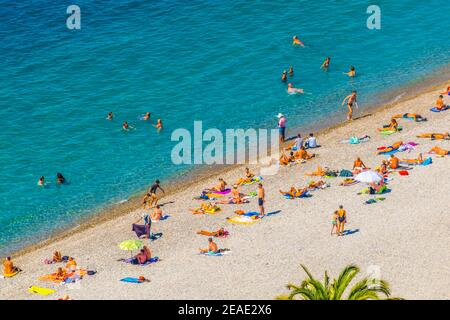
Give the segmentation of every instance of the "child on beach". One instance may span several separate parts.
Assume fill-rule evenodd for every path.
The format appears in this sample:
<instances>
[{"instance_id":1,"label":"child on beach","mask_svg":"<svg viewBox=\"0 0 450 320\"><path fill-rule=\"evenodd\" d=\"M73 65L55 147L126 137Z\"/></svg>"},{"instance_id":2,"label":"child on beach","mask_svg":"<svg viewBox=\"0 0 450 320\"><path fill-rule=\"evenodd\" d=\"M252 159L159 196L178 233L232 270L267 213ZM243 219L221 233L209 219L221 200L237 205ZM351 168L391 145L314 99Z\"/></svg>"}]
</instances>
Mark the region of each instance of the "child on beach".
<instances>
[{"instance_id":1,"label":"child on beach","mask_svg":"<svg viewBox=\"0 0 450 320\"><path fill-rule=\"evenodd\" d=\"M337 209L336 212L335 210L332 216L331 224L332 224L331 230L331 234L329 235L333 235L333 230L336 230L336 234L338 232L337 229L338 213Z\"/></svg>"},{"instance_id":2,"label":"child on beach","mask_svg":"<svg viewBox=\"0 0 450 320\"><path fill-rule=\"evenodd\" d=\"M261 182L258 185L258 193L257 191L258 197L258 203L260 214L259 216L262 217L265 215L264 203L265 201L265 191Z\"/></svg>"}]
</instances>

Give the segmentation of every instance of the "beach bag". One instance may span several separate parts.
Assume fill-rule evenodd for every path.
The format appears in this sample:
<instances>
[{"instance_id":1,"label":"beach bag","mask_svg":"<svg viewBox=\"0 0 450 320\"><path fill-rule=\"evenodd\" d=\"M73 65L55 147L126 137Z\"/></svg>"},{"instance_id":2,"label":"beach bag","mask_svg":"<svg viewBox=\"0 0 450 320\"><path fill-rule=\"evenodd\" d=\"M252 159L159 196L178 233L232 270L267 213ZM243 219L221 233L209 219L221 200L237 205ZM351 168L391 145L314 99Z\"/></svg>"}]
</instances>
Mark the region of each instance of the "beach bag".
<instances>
[{"instance_id":1,"label":"beach bag","mask_svg":"<svg viewBox=\"0 0 450 320\"><path fill-rule=\"evenodd\" d=\"M353 173L351 171L343 169L342 171L341 169L339 176L342 177L352 177L353 175Z\"/></svg>"}]
</instances>

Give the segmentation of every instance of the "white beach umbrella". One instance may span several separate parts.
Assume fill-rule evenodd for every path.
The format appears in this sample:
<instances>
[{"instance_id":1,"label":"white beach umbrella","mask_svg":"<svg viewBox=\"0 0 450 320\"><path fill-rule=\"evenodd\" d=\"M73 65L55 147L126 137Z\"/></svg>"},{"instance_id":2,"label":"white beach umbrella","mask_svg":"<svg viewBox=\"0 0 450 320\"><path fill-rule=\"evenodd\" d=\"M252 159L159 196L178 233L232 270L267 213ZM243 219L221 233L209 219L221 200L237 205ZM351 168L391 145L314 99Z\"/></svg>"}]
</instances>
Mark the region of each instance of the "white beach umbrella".
<instances>
[{"instance_id":1,"label":"white beach umbrella","mask_svg":"<svg viewBox=\"0 0 450 320\"><path fill-rule=\"evenodd\" d=\"M377 172L371 170L367 170L360 173L354 178L357 181L367 183L378 183L383 180L383 176Z\"/></svg>"}]
</instances>

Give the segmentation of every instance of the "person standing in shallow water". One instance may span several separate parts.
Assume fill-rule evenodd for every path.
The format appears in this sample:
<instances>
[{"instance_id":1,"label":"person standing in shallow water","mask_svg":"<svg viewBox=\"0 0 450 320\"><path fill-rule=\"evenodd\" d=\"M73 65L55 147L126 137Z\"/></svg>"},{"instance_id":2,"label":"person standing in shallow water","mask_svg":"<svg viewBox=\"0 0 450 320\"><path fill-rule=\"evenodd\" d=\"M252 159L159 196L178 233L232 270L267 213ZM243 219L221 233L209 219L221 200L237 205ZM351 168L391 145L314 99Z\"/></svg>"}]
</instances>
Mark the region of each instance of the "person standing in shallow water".
<instances>
[{"instance_id":1,"label":"person standing in shallow water","mask_svg":"<svg viewBox=\"0 0 450 320\"><path fill-rule=\"evenodd\" d=\"M330 62L330 59L332 58L328 57L326 59L321 66L321 69L323 69L327 71L328 71L329 66Z\"/></svg>"},{"instance_id":2,"label":"person standing in shallow water","mask_svg":"<svg viewBox=\"0 0 450 320\"><path fill-rule=\"evenodd\" d=\"M287 80L287 73L285 69L282 74L281 80L282 82L286 82Z\"/></svg>"},{"instance_id":3,"label":"person standing in shallow water","mask_svg":"<svg viewBox=\"0 0 450 320\"><path fill-rule=\"evenodd\" d=\"M283 143L285 140L286 123L286 119L284 115L280 113L279 113L277 117L279 118L278 126L279 130L279 135L280 143Z\"/></svg>"},{"instance_id":4,"label":"person standing in shallow water","mask_svg":"<svg viewBox=\"0 0 450 320\"><path fill-rule=\"evenodd\" d=\"M294 71L292 66L290 66L289 71L289 75L291 78L294 74Z\"/></svg>"}]
</instances>

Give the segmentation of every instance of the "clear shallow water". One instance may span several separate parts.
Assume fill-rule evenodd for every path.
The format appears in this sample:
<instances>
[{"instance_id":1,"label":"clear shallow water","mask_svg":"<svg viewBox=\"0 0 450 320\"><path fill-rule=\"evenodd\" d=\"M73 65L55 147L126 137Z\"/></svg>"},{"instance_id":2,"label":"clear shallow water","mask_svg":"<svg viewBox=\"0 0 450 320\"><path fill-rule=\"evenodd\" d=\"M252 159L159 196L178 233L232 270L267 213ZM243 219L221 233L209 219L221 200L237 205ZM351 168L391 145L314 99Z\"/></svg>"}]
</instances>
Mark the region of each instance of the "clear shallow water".
<instances>
[{"instance_id":1,"label":"clear shallow water","mask_svg":"<svg viewBox=\"0 0 450 320\"><path fill-rule=\"evenodd\" d=\"M120 201L141 190L157 177L164 179L181 174L187 168L172 166L170 159L172 130L181 127L192 128L194 120L203 120L203 128L270 128L276 125L274 116L280 111L287 115L289 125L307 125L326 118L344 119L344 112L337 113L337 105L351 89L358 89L361 107L379 98L386 90L402 86L425 76L450 61L449 21L450 3L446 1L411 1L401 4L396 1L379 1L382 12L382 30L376 31L366 29L366 1L337 2L285 1L139 1L126 0L108 1L75 1L81 7L82 29L74 32L66 28L66 5L43 0L18 2L0 1L0 56L3 64L0 70L0 116L3 126L0 135L0 254L41 239L60 226L68 225L90 214L94 209ZM289 96L280 80L281 72L294 65L295 75L289 82L308 91L309 95ZM147 111L153 112L152 118L163 118L165 129L159 135L149 123L136 119ZM71 184L58 188L54 182L55 172L62 172ZM353 82L341 73L356 65L358 76ZM328 74L318 69L327 55L333 57ZM308 48L291 47L291 37L296 33ZM131 132L122 132L121 125L124 120L138 128ZM47 189L35 185L42 174L51 184ZM114 122L104 120L109 111L116 113Z\"/></svg>"}]
</instances>

